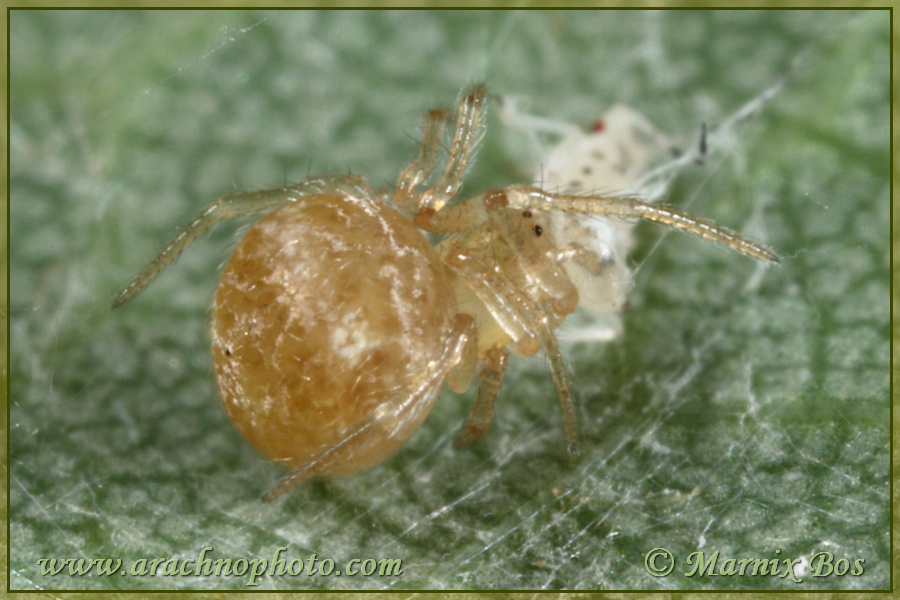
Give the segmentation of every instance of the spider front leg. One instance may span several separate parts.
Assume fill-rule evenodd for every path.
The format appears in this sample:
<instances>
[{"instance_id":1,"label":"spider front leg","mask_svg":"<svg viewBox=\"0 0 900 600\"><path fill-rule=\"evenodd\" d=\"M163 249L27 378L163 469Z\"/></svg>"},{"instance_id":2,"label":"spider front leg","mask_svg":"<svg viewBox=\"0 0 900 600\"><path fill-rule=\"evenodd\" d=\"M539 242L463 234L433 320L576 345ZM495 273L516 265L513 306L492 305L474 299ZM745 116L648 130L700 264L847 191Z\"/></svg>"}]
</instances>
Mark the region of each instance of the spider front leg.
<instances>
[{"instance_id":1,"label":"spider front leg","mask_svg":"<svg viewBox=\"0 0 900 600\"><path fill-rule=\"evenodd\" d=\"M455 131L446 167L441 179L433 186L423 193L419 204L418 215L439 212L458 192L465 172L484 130L484 114L487 103L487 90L485 84L477 84L463 96L458 106Z\"/></svg>"},{"instance_id":2,"label":"spider front leg","mask_svg":"<svg viewBox=\"0 0 900 600\"><path fill-rule=\"evenodd\" d=\"M437 158L446 121L449 116L449 111L444 108L437 108L429 111L425 118L423 129L423 137L417 158L400 173L393 198L396 203L413 212L418 209L418 197L415 191L416 186L426 180L432 175Z\"/></svg>"},{"instance_id":3,"label":"spider front leg","mask_svg":"<svg viewBox=\"0 0 900 600\"><path fill-rule=\"evenodd\" d=\"M495 400L499 392L508 360L508 354L505 350L498 348L492 348L487 351L483 361L483 367L479 374L479 385L475 402L468 417L465 429L457 438L456 445L461 447L472 443L487 433L491 423Z\"/></svg>"},{"instance_id":4,"label":"spider front leg","mask_svg":"<svg viewBox=\"0 0 900 600\"><path fill-rule=\"evenodd\" d=\"M774 263L781 262L775 253L759 244L715 224L710 221L689 215L668 207L651 204L627 197L615 197L583 196L551 193L532 186L510 186L499 192L488 192L485 196L489 195L498 206L518 209L545 210L587 214L623 219L639 218L664 224L728 247L741 253L763 261Z\"/></svg>"},{"instance_id":5,"label":"spider front leg","mask_svg":"<svg viewBox=\"0 0 900 600\"><path fill-rule=\"evenodd\" d=\"M161 271L175 260L187 247L204 233L219 222L242 215L272 210L309 195L322 193L346 191L352 193L357 193L362 190L366 193L371 194L365 181L360 177L340 175L329 175L308 180L295 185L267 190L243 193L220 197L210 204L175 236L157 257L153 260L118 293L112 301L112 309L120 306L141 292Z\"/></svg>"}]
</instances>

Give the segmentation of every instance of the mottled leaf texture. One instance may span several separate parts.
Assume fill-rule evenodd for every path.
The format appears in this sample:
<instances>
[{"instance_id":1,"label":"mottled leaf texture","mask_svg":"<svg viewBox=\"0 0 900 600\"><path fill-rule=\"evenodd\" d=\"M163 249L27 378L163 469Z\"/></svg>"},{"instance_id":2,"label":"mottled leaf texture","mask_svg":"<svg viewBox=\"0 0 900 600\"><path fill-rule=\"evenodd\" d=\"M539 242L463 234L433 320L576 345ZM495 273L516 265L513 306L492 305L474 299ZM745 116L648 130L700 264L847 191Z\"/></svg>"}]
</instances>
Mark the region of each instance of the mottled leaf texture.
<instances>
[{"instance_id":1,"label":"mottled leaf texture","mask_svg":"<svg viewBox=\"0 0 900 600\"><path fill-rule=\"evenodd\" d=\"M386 590L399 600L413 590L881 590L889 586L889 273L889 15L888 11L439 12L11 12L10 17L10 341L10 587L15 590ZM705 122L712 146L705 164L685 166L669 186L665 201L776 248L783 263L772 267L653 224L638 224L632 262L637 271L619 338L605 342L592 339L589 317L575 314L561 341L577 389L581 455L567 456L554 387L544 359L511 361L490 434L468 449L452 446L474 397L445 392L424 426L392 460L364 473L303 485L272 504L259 500L285 473L246 445L219 407L209 356L208 319L217 276L242 224L227 224L194 246L137 299L111 312L111 296L201 207L219 195L280 185L320 173L351 171L386 189L414 156L425 110L453 103L461 88L482 79L498 94L519 97L528 112L587 127L615 102L634 107L684 148L697 144ZM463 193L530 180L529 146L492 113L484 144ZM796 560L801 583L776 575L689 575L691 553L719 551L717 573L727 559ZM207 546L207 559L231 559L237 572L275 554L304 561L304 574L220 575L170 574L175 561L197 560ZM121 559L125 574L44 575L41 559ZM351 559L402 559L402 575L346 576ZM752 117L725 129L715 127L784 76L784 88ZM820 551L852 565L843 576L814 577L810 559ZM677 565L667 577L650 576L644 560L655 547L672 551ZM154 576L129 574L138 559L165 559ZM343 575L306 574L313 552Z\"/></svg>"}]
</instances>

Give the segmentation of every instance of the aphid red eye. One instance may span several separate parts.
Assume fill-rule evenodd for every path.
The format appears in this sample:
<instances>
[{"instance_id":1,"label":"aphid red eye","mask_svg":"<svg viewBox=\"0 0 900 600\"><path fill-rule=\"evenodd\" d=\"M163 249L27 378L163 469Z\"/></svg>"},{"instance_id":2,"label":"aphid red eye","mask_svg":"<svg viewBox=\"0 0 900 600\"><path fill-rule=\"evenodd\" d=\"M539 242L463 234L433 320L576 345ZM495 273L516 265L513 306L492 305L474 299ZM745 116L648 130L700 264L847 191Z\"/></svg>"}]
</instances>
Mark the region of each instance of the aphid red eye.
<instances>
[{"instance_id":1,"label":"aphid red eye","mask_svg":"<svg viewBox=\"0 0 900 600\"><path fill-rule=\"evenodd\" d=\"M606 122L602 119L597 119L592 125L590 130L594 133L600 133L604 131L606 127Z\"/></svg>"}]
</instances>

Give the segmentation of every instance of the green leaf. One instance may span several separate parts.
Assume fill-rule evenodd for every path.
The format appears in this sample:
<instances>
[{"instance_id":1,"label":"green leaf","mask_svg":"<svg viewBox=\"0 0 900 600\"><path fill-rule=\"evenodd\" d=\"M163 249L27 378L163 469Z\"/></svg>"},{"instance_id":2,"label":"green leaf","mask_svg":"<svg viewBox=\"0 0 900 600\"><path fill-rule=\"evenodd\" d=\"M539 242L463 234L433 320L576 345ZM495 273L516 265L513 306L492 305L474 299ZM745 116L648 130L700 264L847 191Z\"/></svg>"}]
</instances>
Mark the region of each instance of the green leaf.
<instances>
[{"instance_id":1,"label":"green leaf","mask_svg":"<svg viewBox=\"0 0 900 600\"><path fill-rule=\"evenodd\" d=\"M20 590L341 589L888 589L890 568L889 423L889 12L689 12L12 12L10 16L11 316L10 588ZM452 447L473 398L446 392L421 430L392 460L365 473L306 484L271 505L258 500L285 473L253 450L231 426L218 403L208 350L207 322L218 268L235 242L238 226L226 225L194 246L141 296L113 313L109 299L199 208L224 193L278 186L317 173L351 171L387 188L414 155L425 109L452 103L463 86L484 78L494 92L528 98L530 112L586 127L613 103L627 103L684 144L696 143L701 122L718 123L784 75L785 88L713 153L705 166L686 167L673 184L667 201L766 243L784 257L781 266L767 267L699 240L643 224L636 227L635 280L621 336L609 343L563 340L579 398L581 456L566 455L554 387L545 360L512 361L489 436L468 449ZM42 576L38 559L67 558L194 559L208 546L214 559L269 559L283 545L287 559L332 559L340 571L350 559L403 559L401 577L265 576L249 588L247 576ZM719 558L806 559L823 550L839 559L864 560L864 574L805 578L801 585L776 576L687 576L690 553L719 551ZM464 193L526 180L528 168L494 115ZM645 555L656 547L671 550L678 563L671 575L655 578L645 570Z\"/></svg>"}]
</instances>

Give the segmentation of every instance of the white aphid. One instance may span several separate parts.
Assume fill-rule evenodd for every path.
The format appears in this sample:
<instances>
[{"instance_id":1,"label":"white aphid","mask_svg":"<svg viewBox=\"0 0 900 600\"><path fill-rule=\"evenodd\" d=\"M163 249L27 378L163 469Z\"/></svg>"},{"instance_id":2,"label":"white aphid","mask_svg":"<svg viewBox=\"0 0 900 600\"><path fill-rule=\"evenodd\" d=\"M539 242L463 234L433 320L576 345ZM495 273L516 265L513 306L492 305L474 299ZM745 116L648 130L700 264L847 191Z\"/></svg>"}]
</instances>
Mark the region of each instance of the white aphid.
<instances>
[{"instance_id":1,"label":"white aphid","mask_svg":"<svg viewBox=\"0 0 900 600\"><path fill-rule=\"evenodd\" d=\"M640 195L639 182L651 166L673 146L641 113L622 105L613 105L587 132L574 125L521 113L508 98L504 98L501 107L501 117L506 124L520 130L528 136L540 157L533 183L548 191L574 194L627 196ZM549 215L549 226L562 251L559 256L569 277L578 288L581 306L598 316L598 326L591 337L610 340L622 330L618 315L630 286L631 273L626 261L632 246L632 222L560 212ZM557 141L548 149L541 141L542 137Z\"/></svg>"}]
</instances>

